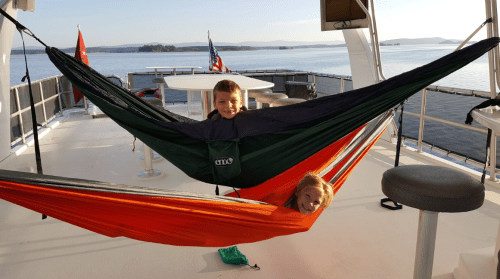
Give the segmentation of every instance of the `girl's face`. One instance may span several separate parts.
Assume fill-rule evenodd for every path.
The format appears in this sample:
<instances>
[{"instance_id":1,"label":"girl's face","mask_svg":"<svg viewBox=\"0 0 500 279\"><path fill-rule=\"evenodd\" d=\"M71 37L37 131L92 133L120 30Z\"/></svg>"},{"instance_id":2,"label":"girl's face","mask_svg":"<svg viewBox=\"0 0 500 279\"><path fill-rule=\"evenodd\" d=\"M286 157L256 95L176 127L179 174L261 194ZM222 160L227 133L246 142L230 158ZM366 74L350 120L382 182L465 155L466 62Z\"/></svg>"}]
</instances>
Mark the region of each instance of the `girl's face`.
<instances>
[{"instance_id":1,"label":"girl's face","mask_svg":"<svg viewBox=\"0 0 500 279\"><path fill-rule=\"evenodd\" d=\"M321 189L314 187L307 187L297 194L297 204L299 211L303 214L309 214L313 213L318 210L323 201L323 192Z\"/></svg>"}]
</instances>

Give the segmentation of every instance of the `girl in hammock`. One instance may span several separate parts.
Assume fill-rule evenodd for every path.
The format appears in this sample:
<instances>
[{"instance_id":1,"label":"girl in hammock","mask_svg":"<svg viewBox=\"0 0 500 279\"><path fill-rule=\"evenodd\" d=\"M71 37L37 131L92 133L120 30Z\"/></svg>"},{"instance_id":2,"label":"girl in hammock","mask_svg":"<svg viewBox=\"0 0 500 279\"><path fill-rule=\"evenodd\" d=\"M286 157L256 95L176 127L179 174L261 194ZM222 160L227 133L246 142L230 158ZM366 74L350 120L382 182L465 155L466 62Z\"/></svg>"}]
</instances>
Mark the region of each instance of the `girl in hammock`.
<instances>
[{"instance_id":1,"label":"girl in hammock","mask_svg":"<svg viewBox=\"0 0 500 279\"><path fill-rule=\"evenodd\" d=\"M310 214L315 212L320 208L327 208L331 203L333 199L333 190L331 184L327 183L320 177L312 173L308 173L298 183L296 192L288 202L284 206L289 208L294 209L304 214Z\"/></svg>"}]
</instances>

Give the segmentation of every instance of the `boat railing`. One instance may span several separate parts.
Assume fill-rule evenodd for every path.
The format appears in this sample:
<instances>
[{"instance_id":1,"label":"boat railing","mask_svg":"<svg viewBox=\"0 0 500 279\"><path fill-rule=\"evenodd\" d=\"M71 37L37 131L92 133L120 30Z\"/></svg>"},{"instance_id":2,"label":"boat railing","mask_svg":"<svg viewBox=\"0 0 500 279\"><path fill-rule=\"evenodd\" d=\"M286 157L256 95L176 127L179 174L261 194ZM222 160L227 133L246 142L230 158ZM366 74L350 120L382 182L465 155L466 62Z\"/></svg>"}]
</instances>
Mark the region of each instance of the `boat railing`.
<instances>
[{"instance_id":1,"label":"boat railing","mask_svg":"<svg viewBox=\"0 0 500 279\"><path fill-rule=\"evenodd\" d=\"M487 134L487 129L479 125L466 125L459 122L430 115L426 113L427 93L429 91L441 94L448 94L485 99L490 97L490 93L485 91L465 89L431 85L418 94L421 98L421 103L419 109L405 110L404 115L416 119L418 123L413 130L418 130L418 134L412 135L408 129L403 128L403 134L405 141L416 144L415 152L420 153L427 149L480 168L484 167L484 157L478 156L472 156L463 151L450 148L432 140L433 135L428 132L424 137L424 125L427 121L431 123L436 123L471 133ZM267 81L273 82L275 86L274 91L285 92L285 81L306 81L316 83L318 97L346 92L352 90L352 80L350 76L345 76L293 70L272 69L253 71L238 71L234 74L240 74ZM36 112L39 125L46 127L49 122L62 112L66 108L71 108L75 105L72 96L72 85L64 76L60 75L31 82L32 83ZM25 144L27 139L32 133L32 126L29 99L29 91L27 83L11 87L11 147L20 143ZM151 87L155 85L152 81L155 72L142 72L140 73L128 73L126 82L119 81L132 90L136 87ZM182 98L178 100L164 100L168 103L185 103L186 92L179 92ZM192 71L177 71L177 74L192 74ZM196 71L195 74L206 74L212 72L204 71ZM173 74L173 71L164 71L164 75ZM116 75L114 79L121 80ZM395 132L398 127L394 124Z\"/></svg>"},{"instance_id":2,"label":"boat railing","mask_svg":"<svg viewBox=\"0 0 500 279\"><path fill-rule=\"evenodd\" d=\"M426 120L454 127L458 129L464 129L468 131L484 134L484 145L486 142L486 137L488 130L482 126L478 125L469 125L429 115L425 113L427 100L427 92L432 91L437 93L450 94L464 96L478 97L480 98L489 99L490 93L485 91L472 90L439 86L435 86L431 85L422 90L422 96L420 109L420 113L405 111L404 115L415 117L419 118L418 131L418 136L415 137L404 135L405 141L406 141L416 144L416 152L422 153L424 147L431 151L450 157L454 159L474 166L480 168L484 167L485 162L479 158L471 156L462 152L450 149L428 141L424 140L424 125ZM492 149L491 153L496 154L496 148ZM463 116L464 121L465 119L466 111ZM462 136L466 137L469 135L464 135ZM498 171L498 167L497 165L496 171Z\"/></svg>"},{"instance_id":3,"label":"boat railing","mask_svg":"<svg viewBox=\"0 0 500 279\"><path fill-rule=\"evenodd\" d=\"M38 125L46 128L49 122L62 113L63 108L72 106L68 94L72 93L72 88L70 83L63 75L59 75L31 82L34 102ZM26 138L33 134L33 125L31 119L31 110L28 84L23 84L11 87L10 91L11 99L10 115L11 135L11 148L19 143L26 144Z\"/></svg>"}]
</instances>

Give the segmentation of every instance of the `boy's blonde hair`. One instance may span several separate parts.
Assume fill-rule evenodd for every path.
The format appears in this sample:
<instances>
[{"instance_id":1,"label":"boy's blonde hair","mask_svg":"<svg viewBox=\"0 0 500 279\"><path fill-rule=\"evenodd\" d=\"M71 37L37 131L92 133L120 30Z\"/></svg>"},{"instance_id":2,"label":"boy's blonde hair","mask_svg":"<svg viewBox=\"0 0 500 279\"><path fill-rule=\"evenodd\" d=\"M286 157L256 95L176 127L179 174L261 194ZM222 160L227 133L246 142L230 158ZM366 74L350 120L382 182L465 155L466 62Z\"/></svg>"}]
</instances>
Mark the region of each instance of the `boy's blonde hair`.
<instances>
[{"instance_id":1,"label":"boy's blonde hair","mask_svg":"<svg viewBox=\"0 0 500 279\"><path fill-rule=\"evenodd\" d=\"M240 99L241 97L241 90L238 84L233 81L229 80L225 79L227 80L222 80L217 83L214 87L214 91L213 89L214 95L214 101L216 100L217 92L230 92L228 93L239 92L240 94Z\"/></svg>"},{"instance_id":2,"label":"boy's blonde hair","mask_svg":"<svg viewBox=\"0 0 500 279\"><path fill-rule=\"evenodd\" d=\"M301 179L297 185L297 189L295 195L297 196L303 191L307 188L318 188L322 190L323 194L323 200L320 208L326 208L330 205L333 200L333 189L331 184L325 181L319 176L311 172L310 172Z\"/></svg>"}]
</instances>

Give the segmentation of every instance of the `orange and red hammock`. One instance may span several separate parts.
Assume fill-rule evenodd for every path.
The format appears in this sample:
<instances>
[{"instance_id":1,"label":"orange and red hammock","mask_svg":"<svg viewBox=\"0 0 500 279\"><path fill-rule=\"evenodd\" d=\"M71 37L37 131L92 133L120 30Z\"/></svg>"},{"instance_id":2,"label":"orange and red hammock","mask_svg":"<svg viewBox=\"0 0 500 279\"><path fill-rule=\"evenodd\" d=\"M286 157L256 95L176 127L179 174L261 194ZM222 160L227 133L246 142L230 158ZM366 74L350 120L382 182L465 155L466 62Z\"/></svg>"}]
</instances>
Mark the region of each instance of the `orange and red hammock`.
<instances>
[{"instance_id":1,"label":"orange and red hammock","mask_svg":"<svg viewBox=\"0 0 500 279\"><path fill-rule=\"evenodd\" d=\"M122 236L142 241L173 245L218 247L259 241L278 236L307 231L323 211L322 209L310 215L304 215L294 210L282 206L294 193L297 182L308 172L312 170L328 180L337 175L333 185L336 193L356 165L380 136L391 115L388 114L368 131L366 125L361 127L285 172L253 188L242 189L238 192L243 198L235 198L236 193L221 197L156 190L92 181L0 170L0 198L5 200L60 220L110 237Z\"/></svg>"}]
</instances>

